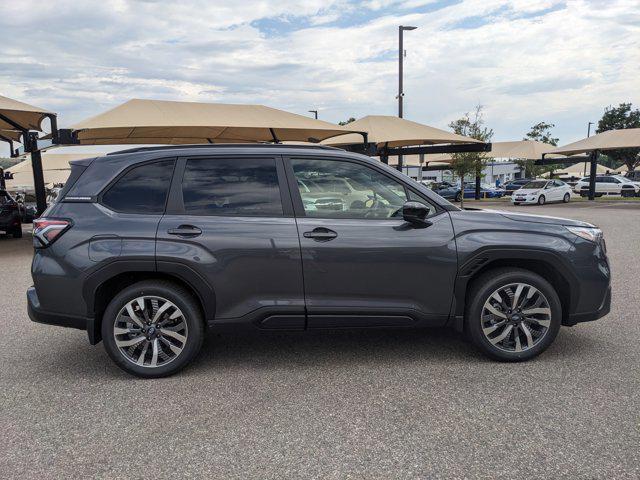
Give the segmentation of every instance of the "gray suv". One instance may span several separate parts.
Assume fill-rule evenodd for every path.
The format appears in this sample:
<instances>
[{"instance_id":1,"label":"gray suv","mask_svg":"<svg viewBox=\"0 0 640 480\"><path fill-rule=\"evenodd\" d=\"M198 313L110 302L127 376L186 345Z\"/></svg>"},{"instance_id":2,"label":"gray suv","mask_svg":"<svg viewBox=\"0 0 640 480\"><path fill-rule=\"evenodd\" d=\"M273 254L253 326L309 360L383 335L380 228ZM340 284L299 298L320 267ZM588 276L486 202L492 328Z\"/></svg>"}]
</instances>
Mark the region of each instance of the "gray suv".
<instances>
[{"instance_id":1,"label":"gray suv","mask_svg":"<svg viewBox=\"0 0 640 480\"><path fill-rule=\"evenodd\" d=\"M72 173L58 199L34 224L33 286L27 292L29 316L33 321L87 330L90 343L102 342L113 361L127 372L148 378L169 375L184 367L198 354L206 329L250 327L263 330L307 330L324 328L451 326L466 334L481 351L496 360L517 361L533 358L551 345L561 326L597 319L610 312L610 272L602 231L589 224L573 220L477 210L461 210L423 186L372 158L332 148L277 145L204 145L132 149L72 163Z\"/></svg>"}]
</instances>

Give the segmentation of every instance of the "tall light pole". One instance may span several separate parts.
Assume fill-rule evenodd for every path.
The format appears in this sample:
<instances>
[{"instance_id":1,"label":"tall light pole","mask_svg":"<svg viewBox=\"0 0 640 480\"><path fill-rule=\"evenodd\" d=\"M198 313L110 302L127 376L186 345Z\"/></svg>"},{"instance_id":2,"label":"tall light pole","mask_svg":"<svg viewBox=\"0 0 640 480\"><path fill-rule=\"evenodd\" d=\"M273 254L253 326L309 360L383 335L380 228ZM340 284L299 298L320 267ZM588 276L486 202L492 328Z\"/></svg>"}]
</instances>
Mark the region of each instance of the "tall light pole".
<instances>
[{"instance_id":1,"label":"tall light pole","mask_svg":"<svg viewBox=\"0 0 640 480\"><path fill-rule=\"evenodd\" d=\"M315 114L314 115L314 118L317 119L318 119L318 110L310 110L307 112Z\"/></svg>"},{"instance_id":2,"label":"tall light pole","mask_svg":"<svg viewBox=\"0 0 640 480\"><path fill-rule=\"evenodd\" d=\"M404 94L403 89L403 60L404 56L403 39L403 33L405 30L408 31L414 30L418 27L412 26L404 26L400 25L399 28L399 60L398 97L397 95L398 103L398 115L401 119L403 116L403 98Z\"/></svg>"},{"instance_id":3,"label":"tall light pole","mask_svg":"<svg viewBox=\"0 0 640 480\"><path fill-rule=\"evenodd\" d=\"M398 79L398 93L397 97L398 101L398 117L401 118L403 117L403 99L404 95L403 88L403 60L404 56L403 39L403 34L405 30L410 31L418 28L414 26L405 26L399 25L399 68L398 72L399 76ZM398 159L398 164L397 169L402 172L403 170L403 156L399 154Z\"/></svg>"}]
</instances>

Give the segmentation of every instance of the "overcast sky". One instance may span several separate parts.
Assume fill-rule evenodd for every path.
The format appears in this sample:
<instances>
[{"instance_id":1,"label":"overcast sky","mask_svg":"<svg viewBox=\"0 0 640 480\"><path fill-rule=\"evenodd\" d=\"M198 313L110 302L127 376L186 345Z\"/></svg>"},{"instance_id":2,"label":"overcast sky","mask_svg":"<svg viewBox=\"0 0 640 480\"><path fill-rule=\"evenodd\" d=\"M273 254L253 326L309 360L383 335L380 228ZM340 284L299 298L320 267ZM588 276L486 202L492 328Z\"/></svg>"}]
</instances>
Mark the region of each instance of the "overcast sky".
<instances>
[{"instance_id":1,"label":"overcast sky","mask_svg":"<svg viewBox=\"0 0 640 480\"><path fill-rule=\"evenodd\" d=\"M606 105L631 102L640 107L640 0L565 1L547 0L372 0L357 2L340 0L270 1L247 0L115 1L103 0L63 1L20 1L4 1L0 18L0 94L58 112L60 126L69 125L133 98L239 103L258 103L302 114L317 108L322 119L334 122L368 114L397 114L397 27L401 24L418 26L417 30L405 33L405 118L442 128L479 103L485 106L487 124L495 130L494 141L519 139L539 120L553 123L562 144L586 137L587 121L597 121Z\"/></svg>"}]
</instances>

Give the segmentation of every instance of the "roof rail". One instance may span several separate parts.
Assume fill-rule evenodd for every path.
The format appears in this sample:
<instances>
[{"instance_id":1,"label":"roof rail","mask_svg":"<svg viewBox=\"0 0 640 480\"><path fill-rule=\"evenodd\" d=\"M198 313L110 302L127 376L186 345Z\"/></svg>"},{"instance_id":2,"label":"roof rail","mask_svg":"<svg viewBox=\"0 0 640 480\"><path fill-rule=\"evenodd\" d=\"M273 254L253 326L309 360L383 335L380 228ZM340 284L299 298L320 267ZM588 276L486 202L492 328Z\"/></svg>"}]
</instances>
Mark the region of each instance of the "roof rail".
<instances>
[{"instance_id":1,"label":"roof rail","mask_svg":"<svg viewBox=\"0 0 640 480\"><path fill-rule=\"evenodd\" d=\"M191 148L223 148L228 147L257 148L278 148L301 149L314 149L337 150L343 150L339 148L326 145L317 144L307 145L280 144L266 143L220 143L218 144L194 144L172 145L168 145L144 147L131 148L107 153L106 156L114 155L163 150Z\"/></svg>"}]
</instances>

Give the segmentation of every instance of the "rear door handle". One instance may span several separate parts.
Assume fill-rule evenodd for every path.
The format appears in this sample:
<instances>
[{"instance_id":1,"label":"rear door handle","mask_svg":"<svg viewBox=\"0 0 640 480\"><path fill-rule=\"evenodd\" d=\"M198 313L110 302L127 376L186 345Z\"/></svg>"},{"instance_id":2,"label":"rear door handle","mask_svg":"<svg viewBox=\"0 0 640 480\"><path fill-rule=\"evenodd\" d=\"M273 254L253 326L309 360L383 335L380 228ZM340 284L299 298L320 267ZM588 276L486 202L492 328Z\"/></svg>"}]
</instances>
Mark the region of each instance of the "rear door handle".
<instances>
[{"instance_id":1,"label":"rear door handle","mask_svg":"<svg viewBox=\"0 0 640 480\"><path fill-rule=\"evenodd\" d=\"M191 225L180 225L179 227L167 230L168 235L175 235L183 237L195 237L201 235L202 231L201 229L195 226Z\"/></svg>"},{"instance_id":2,"label":"rear door handle","mask_svg":"<svg viewBox=\"0 0 640 480\"><path fill-rule=\"evenodd\" d=\"M329 241L337 237L339 235L335 231L322 227L317 227L311 231L302 233L304 237L313 239L317 241Z\"/></svg>"}]
</instances>

